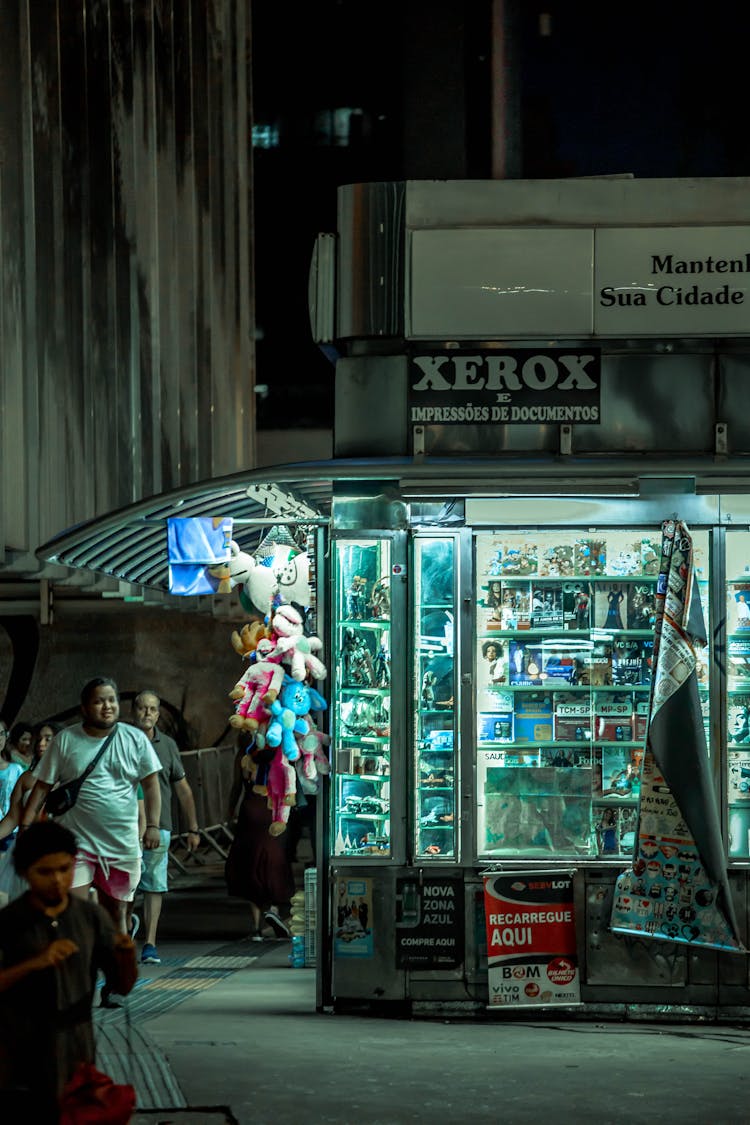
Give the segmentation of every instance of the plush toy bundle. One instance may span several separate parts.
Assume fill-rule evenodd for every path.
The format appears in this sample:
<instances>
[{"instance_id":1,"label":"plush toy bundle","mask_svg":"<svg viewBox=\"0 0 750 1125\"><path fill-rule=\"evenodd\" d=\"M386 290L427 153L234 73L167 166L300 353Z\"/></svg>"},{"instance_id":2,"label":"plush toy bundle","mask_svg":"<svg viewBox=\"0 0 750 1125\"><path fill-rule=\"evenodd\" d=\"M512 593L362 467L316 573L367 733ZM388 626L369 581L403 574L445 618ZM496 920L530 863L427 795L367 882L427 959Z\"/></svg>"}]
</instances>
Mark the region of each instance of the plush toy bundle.
<instances>
[{"instance_id":1,"label":"plush toy bundle","mask_svg":"<svg viewBox=\"0 0 750 1125\"><path fill-rule=\"evenodd\" d=\"M229 719L231 727L254 733L255 745L250 755L254 790L267 796L272 815L270 835L279 835L285 831L291 806L296 804L297 779L307 792L314 791L318 778L330 771L326 747L330 739L317 727L313 714L327 709L326 701L309 682L326 678L327 670L319 655L323 647L319 637L305 635L303 615L294 605L281 601L280 588L286 597L293 592L301 596L300 606L303 611L307 596L300 576L309 574L308 564L301 562L293 568L288 564L276 583L270 611L232 634L232 646L248 663L248 667L229 695L235 702L235 710ZM265 599L268 587L256 581L250 593L239 592L242 605L258 618L258 598ZM256 579L256 572L268 567L247 567L246 575Z\"/></svg>"}]
</instances>

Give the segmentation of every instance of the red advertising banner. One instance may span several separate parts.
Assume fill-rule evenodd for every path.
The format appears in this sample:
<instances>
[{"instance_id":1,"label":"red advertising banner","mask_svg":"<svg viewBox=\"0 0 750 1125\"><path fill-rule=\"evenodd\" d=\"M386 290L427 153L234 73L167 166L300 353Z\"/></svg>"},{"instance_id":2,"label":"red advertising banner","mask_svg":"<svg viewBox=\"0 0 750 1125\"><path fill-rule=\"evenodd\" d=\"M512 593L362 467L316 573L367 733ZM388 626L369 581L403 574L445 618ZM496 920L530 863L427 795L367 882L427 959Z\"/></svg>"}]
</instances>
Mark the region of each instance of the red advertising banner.
<instances>
[{"instance_id":1,"label":"red advertising banner","mask_svg":"<svg viewBox=\"0 0 750 1125\"><path fill-rule=\"evenodd\" d=\"M571 1006L580 1003L580 980L578 963L573 896L573 877L571 872L535 872L484 876L484 894L488 960L489 1007Z\"/></svg>"}]
</instances>

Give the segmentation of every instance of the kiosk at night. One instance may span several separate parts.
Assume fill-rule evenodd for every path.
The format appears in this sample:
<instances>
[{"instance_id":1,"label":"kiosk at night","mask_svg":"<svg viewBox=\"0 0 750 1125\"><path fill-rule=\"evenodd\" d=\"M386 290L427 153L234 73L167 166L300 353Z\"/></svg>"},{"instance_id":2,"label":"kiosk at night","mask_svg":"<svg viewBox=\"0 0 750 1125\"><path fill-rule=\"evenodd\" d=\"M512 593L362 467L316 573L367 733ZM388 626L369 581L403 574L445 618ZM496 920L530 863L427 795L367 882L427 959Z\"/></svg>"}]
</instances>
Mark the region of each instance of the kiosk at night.
<instances>
[{"instance_id":1,"label":"kiosk at night","mask_svg":"<svg viewBox=\"0 0 750 1125\"><path fill-rule=\"evenodd\" d=\"M317 922L318 1003L322 1007L503 1014L555 1006L589 1014L677 1011L707 1018L750 1009L746 946L750 823L750 182L743 180L589 180L372 183L340 188L337 231L318 238L309 276L312 335L335 363L334 459L313 464L276 466L194 486L115 515L148 533L171 514L233 516L239 545L251 552L261 526L295 519L310 526L315 565L316 629L325 642L331 771L319 803ZM44 557L68 565L91 566L105 521L95 521L48 544ZM129 563L104 563L99 552L95 565L125 581L142 582ZM674 680L674 692L654 700L660 659ZM685 707L674 707L688 689L695 708L687 725ZM163 586L166 561L145 582ZM670 632L658 632L666 598Z\"/></svg>"}]
</instances>

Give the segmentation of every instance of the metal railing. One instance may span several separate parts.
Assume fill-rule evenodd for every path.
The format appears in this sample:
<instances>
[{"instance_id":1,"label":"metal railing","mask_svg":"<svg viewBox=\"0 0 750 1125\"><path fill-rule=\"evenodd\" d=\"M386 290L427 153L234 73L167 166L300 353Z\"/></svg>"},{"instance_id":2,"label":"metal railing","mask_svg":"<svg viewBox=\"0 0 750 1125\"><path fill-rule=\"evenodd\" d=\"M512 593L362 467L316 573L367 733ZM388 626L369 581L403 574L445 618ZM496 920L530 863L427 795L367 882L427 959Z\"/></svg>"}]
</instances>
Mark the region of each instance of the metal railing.
<instances>
[{"instance_id":1,"label":"metal railing","mask_svg":"<svg viewBox=\"0 0 750 1125\"><path fill-rule=\"evenodd\" d=\"M216 853L225 861L233 836L226 819L229 803L229 796L233 781L234 761L237 750L234 744L193 750L181 753L181 760L194 797L202 847L195 854L186 851L184 840L188 827L178 801L173 797L172 815L173 828L170 860L183 874L187 872L189 863L205 864L207 860L204 852L208 850Z\"/></svg>"}]
</instances>

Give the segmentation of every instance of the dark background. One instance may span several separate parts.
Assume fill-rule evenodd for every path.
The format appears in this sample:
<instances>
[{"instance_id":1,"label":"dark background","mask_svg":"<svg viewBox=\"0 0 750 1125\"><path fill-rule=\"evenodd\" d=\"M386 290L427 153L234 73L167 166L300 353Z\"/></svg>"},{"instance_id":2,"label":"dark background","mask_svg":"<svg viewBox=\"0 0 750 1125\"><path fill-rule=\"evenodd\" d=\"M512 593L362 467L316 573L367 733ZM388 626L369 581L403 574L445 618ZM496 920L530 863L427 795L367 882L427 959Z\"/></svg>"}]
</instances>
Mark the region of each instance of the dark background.
<instances>
[{"instance_id":1,"label":"dark background","mask_svg":"<svg viewBox=\"0 0 750 1125\"><path fill-rule=\"evenodd\" d=\"M293 9L274 0L256 0L253 6L253 113L256 129L254 153L257 384L267 384L269 393L257 396L259 429L332 426L333 367L311 341L307 308L307 273L316 233L336 230L336 187L343 183L410 179L493 177L492 99L504 98L507 116L505 177L544 178L629 174L640 178L750 175L744 116L748 100L746 52L750 27L749 6L721 2L697 7L677 3L615 4L569 0L511 0L493 5L491 0L317 0ZM349 108L348 128L335 132L334 111ZM491 51L501 29L505 45L500 68ZM507 97L498 93L497 74L507 81Z\"/></svg>"}]
</instances>

